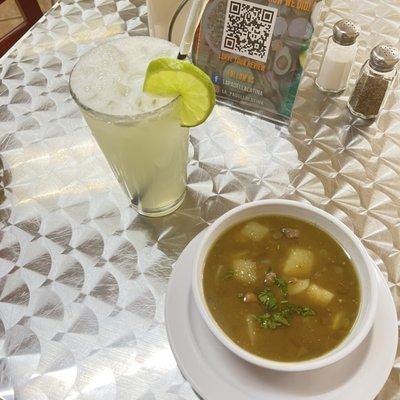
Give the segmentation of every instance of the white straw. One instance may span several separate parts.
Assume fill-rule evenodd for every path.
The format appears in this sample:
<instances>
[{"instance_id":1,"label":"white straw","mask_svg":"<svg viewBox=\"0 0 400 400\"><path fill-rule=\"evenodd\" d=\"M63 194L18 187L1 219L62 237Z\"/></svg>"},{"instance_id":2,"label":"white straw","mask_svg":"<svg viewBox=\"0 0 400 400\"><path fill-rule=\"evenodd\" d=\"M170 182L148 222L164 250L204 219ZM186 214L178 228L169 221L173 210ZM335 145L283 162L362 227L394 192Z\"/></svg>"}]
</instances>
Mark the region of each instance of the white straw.
<instances>
[{"instance_id":1,"label":"white straw","mask_svg":"<svg viewBox=\"0 0 400 400\"><path fill-rule=\"evenodd\" d=\"M185 58L191 50L193 42L196 29L200 21L204 11L206 5L208 0L193 0L193 2L189 15L188 19L186 23L184 33L181 42L180 46L180 50L178 58L181 59Z\"/></svg>"}]
</instances>

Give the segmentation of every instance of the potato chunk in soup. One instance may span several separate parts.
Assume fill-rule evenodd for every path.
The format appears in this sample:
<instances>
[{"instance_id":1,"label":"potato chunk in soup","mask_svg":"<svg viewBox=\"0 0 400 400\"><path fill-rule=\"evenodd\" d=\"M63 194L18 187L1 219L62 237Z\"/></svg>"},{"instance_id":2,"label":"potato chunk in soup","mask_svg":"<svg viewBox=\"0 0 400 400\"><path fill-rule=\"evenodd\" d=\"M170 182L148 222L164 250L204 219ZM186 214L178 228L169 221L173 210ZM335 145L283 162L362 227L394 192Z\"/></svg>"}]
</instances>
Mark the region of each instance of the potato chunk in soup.
<instances>
[{"instance_id":1,"label":"potato chunk in soup","mask_svg":"<svg viewBox=\"0 0 400 400\"><path fill-rule=\"evenodd\" d=\"M287 276L301 278L309 277L311 274L314 261L314 254L310 250L301 248L291 248L283 269L283 273Z\"/></svg>"},{"instance_id":2,"label":"potato chunk in soup","mask_svg":"<svg viewBox=\"0 0 400 400\"><path fill-rule=\"evenodd\" d=\"M242 235L248 239L252 240L253 241L258 241L256 242L263 240L269 232L269 230L266 226L255 221L251 221L244 225L244 226L241 231Z\"/></svg>"}]
</instances>

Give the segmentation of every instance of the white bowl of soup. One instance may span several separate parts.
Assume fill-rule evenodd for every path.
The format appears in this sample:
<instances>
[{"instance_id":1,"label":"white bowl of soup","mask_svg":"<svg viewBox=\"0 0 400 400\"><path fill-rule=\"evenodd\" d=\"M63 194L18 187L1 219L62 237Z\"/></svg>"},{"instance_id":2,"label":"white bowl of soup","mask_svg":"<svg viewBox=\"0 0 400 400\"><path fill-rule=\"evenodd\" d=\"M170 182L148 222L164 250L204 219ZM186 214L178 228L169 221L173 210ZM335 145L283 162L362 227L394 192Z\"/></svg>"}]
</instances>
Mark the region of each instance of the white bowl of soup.
<instances>
[{"instance_id":1,"label":"white bowl of soup","mask_svg":"<svg viewBox=\"0 0 400 400\"><path fill-rule=\"evenodd\" d=\"M219 218L205 232L195 258L192 286L195 301L202 317L210 330L229 350L250 363L266 368L283 371L304 371L323 367L338 361L350 353L365 339L373 324L377 306L377 270L360 241L344 224L324 211L307 204L285 200L265 200L251 203L235 208Z\"/></svg>"}]
</instances>

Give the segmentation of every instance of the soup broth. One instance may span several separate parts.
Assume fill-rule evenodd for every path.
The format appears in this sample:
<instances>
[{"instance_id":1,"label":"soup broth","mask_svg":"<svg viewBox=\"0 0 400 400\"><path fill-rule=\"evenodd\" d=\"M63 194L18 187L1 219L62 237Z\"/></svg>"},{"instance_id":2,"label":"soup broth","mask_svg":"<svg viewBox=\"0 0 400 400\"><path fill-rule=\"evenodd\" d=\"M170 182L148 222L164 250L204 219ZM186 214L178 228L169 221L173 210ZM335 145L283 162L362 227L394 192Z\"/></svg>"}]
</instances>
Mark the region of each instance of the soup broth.
<instances>
[{"instance_id":1,"label":"soup broth","mask_svg":"<svg viewBox=\"0 0 400 400\"><path fill-rule=\"evenodd\" d=\"M239 346L252 353L268 359L280 361L300 361L318 357L330 351L343 341L353 326L359 310L360 294L358 279L350 258L339 244L325 232L307 222L283 216L263 216L238 224L227 231L217 240L207 256L203 279L204 294L209 309L215 320L226 334Z\"/></svg>"}]
</instances>

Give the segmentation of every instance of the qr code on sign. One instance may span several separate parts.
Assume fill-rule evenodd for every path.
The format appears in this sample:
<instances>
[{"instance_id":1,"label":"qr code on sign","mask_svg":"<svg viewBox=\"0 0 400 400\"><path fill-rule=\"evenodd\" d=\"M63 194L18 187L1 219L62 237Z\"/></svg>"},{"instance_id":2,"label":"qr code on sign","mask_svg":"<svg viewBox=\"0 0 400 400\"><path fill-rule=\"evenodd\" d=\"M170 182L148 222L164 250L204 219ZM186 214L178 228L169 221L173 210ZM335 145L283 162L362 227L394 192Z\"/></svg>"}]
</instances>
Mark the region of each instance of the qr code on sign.
<instances>
[{"instance_id":1,"label":"qr code on sign","mask_svg":"<svg viewBox=\"0 0 400 400\"><path fill-rule=\"evenodd\" d=\"M222 43L221 49L228 52L253 59L259 61L266 62L276 19L277 9L243 0L228 0Z\"/></svg>"}]
</instances>

